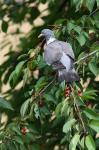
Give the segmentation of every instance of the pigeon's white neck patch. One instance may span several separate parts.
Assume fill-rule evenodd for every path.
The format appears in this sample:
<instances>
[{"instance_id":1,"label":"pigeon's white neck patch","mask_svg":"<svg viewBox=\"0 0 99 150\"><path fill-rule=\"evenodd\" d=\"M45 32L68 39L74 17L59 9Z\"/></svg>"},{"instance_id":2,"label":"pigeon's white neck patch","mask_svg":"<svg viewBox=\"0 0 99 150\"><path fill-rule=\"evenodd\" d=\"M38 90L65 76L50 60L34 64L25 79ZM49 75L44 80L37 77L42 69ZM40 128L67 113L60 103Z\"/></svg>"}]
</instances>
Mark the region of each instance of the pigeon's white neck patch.
<instances>
[{"instance_id":1,"label":"pigeon's white neck patch","mask_svg":"<svg viewBox=\"0 0 99 150\"><path fill-rule=\"evenodd\" d=\"M48 41L47 39L47 45L51 43L57 39L53 37L50 37Z\"/></svg>"}]
</instances>

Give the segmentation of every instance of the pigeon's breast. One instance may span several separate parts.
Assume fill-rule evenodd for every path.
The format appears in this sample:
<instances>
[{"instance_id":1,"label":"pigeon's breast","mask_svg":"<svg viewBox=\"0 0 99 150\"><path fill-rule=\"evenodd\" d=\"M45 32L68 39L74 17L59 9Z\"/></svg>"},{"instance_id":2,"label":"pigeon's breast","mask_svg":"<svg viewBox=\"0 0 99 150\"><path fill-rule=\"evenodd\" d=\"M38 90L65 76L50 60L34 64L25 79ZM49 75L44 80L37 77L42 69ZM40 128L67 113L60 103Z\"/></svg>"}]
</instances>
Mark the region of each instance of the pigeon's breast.
<instances>
[{"instance_id":1,"label":"pigeon's breast","mask_svg":"<svg viewBox=\"0 0 99 150\"><path fill-rule=\"evenodd\" d=\"M45 50L44 51L44 58L47 64L51 65L52 64L57 61L59 61L62 56L62 53L60 45L59 46L55 44L54 43L54 42L46 46Z\"/></svg>"}]
</instances>

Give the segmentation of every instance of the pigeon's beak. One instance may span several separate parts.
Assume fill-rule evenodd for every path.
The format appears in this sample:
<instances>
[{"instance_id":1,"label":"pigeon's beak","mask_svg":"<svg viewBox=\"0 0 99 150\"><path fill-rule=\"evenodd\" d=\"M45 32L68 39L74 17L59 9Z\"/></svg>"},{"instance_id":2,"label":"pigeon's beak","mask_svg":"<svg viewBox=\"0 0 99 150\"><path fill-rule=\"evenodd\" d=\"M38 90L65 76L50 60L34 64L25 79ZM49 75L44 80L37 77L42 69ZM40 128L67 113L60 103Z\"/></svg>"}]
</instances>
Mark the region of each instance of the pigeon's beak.
<instances>
[{"instance_id":1,"label":"pigeon's beak","mask_svg":"<svg viewBox=\"0 0 99 150\"><path fill-rule=\"evenodd\" d=\"M45 36L41 33L38 37L39 38L43 37Z\"/></svg>"}]
</instances>

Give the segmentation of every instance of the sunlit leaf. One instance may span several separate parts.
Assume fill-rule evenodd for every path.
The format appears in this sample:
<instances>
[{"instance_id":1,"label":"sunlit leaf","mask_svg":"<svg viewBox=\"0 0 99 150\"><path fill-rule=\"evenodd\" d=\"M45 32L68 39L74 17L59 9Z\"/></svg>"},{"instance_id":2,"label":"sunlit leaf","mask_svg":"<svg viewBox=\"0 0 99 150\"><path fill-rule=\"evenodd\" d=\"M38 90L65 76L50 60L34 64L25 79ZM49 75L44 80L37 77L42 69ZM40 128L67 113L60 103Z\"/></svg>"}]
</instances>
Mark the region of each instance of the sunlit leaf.
<instances>
[{"instance_id":1,"label":"sunlit leaf","mask_svg":"<svg viewBox=\"0 0 99 150\"><path fill-rule=\"evenodd\" d=\"M77 121L75 119L71 119L69 120L64 124L63 128L63 132L66 133L68 132L75 123Z\"/></svg>"},{"instance_id":2,"label":"sunlit leaf","mask_svg":"<svg viewBox=\"0 0 99 150\"><path fill-rule=\"evenodd\" d=\"M0 97L0 108L12 110L14 110L9 101L5 100L4 98Z\"/></svg>"},{"instance_id":3,"label":"sunlit leaf","mask_svg":"<svg viewBox=\"0 0 99 150\"><path fill-rule=\"evenodd\" d=\"M20 111L22 117L24 117L26 114L28 110L30 102L30 99L27 99L22 105Z\"/></svg>"},{"instance_id":4,"label":"sunlit leaf","mask_svg":"<svg viewBox=\"0 0 99 150\"><path fill-rule=\"evenodd\" d=\"M99 114L88 108L87 108L83 111L86 116L90 119L99 120Z\"/></svg>"},{"instance_id":5,"label":"sunlit leaf","mask_svg":"<svg viewBox=\"0 0 99 150\"><path fill-rule=\"evenodd\" d=\"M89 124L90 127L98 133L99 133L99 120L92 120Z\"/></svg>"},{"instance_id":6,"label":"sunlit leaf","mask_svg":"<svg viewBox=\"0 0 99 150\"><path fill-rule=\"evenodd\" d=\"M85 143L88 150L96 150L95 142L94 141L91 135L87 135L85 139Z\"/></svg>"},{"instance_id":7,"label":"sunlit leaf","mask_svg":"<svg viewBox=\"0 0 99 150\"><path fill-rule=\"evenodd\" d=\"M99 69L97 65L93 62L89 62L89 63L88 65L90 70L96 77L99 73Z\"/></svg>"},{"instance_id":8,"label":"sunlit leaf","mask_svg":"<svg viewBox=\"0 0 99 150\"><path fill-rule=\"evenodd\" d=\"M70 142L69 149L72 150L76 150L76 147L79 141L80 137L79 133L76 133L73 137L71 141Z\"/></svg>"}]
</instances>

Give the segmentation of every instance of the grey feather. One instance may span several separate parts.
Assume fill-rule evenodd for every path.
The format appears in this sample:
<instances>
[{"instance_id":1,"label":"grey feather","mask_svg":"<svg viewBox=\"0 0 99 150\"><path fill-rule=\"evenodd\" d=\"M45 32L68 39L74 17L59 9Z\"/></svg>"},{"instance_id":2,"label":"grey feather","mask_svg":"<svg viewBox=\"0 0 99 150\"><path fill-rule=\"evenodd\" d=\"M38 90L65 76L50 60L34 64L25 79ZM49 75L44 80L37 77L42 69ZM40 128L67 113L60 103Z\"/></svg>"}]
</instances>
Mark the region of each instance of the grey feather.
<instances>
[{"instance_id":1,"label":"grey feather","mask_svg":"<svg viewBox=\"0 0 99 150\"><path fill-rule=\"evenodd\" d=\"M60 81L66 80L64 81L68 82L79 81L79 79L80 79L78 74L77 73L74 68L74 65L73 65L75 57L71 46L69 43L57 40L52 33L52 30L51 33L49 29L44 29L43 33L45 33L46 43L50 43L45 45L47 46L44 47L44 58L47 64L52 65L53 69L59 70L58 71L59 82ZM51 37L52 38L54 37L55 40L51 42L47 42L49 41L47 40L51 41Z\"/></svg>"}]
</instances>

